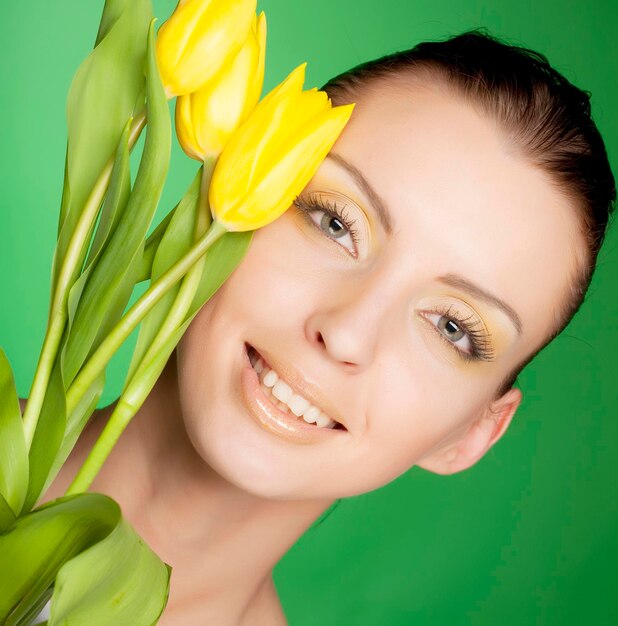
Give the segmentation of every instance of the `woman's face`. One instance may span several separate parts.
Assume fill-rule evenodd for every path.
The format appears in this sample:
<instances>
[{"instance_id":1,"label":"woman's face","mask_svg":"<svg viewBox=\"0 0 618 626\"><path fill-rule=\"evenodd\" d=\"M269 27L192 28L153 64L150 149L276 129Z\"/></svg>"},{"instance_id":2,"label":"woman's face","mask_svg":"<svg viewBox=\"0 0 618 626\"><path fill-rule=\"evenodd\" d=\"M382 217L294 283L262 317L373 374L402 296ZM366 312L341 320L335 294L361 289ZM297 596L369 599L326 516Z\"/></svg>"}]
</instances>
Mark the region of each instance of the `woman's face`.
<instances>
[{"instance_id":1,"label":"woman's face","mask_svg":"<svg viewBox=\"0 0 618 626\"><path fill-rule=\"evenodd\" d=\"M439 473L453 473L474 464L502 434L522 397L516 388L494 401L495 389L506 374L541 343L551 328L575 266L574 246L579 242L573 209L541 172L510 151L496 126L458 98L437 88L388 85L362 94L346 128L296 204L273 223L255 232L247 255L231 277L199 313L178 348L179 386L186 428L197 451L218 473L250 493L279 499L336 498L368 492L395 479L414 464ZM348 430L328 429L320 441L309 443L282 437L259 425L244 401L247 370L245 342L253 346L281 373L290 369L314 391L319 409L340 417ZM329 216L333 208L345 218Z\"/></svg>"}]
</instances>

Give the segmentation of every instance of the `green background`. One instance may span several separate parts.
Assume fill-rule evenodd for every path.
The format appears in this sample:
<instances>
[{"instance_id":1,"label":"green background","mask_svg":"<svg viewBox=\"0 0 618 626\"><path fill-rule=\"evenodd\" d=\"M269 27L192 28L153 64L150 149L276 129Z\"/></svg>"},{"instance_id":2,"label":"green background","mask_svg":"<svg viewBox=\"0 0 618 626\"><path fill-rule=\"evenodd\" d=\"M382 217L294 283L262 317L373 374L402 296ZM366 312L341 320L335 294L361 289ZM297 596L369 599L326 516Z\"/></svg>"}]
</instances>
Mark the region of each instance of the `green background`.
<instances>
[{"instance_id":1,"label":"green background","mask_svg":"<svg viewBox=\"0 0 618 626\"><path fill-rule=\"evenodd\" d=\"M524 400L508 433L477 466L456 476L436 476L415 468L379 491L343 500L326 519L302 536L275 569L275 581L291 626L458 625L606 625L618 623L618 529L617 482L618 406L615 356L618 352L618 235L614 227L609 232L587 300L567 330L529 365L519 379ZM1 121L0 271L1 275L0 341L14 368L21 397L27 396L45 328L50 272L61 190L66 134L64 105L72 75L93 44L103 2L82 0L2 2L0 28ZM259 3L269 18L266 89L270 89L302 61L308 61L307 86L320 85L330 76L364 60L410 46L423 39L440 39L479 25L508 42L536 49L579 87L592 91L593 115L604 137L615 172L618 155L618 36L618 5L614 1L568 2L425 0L316 0L310 1L264 0ZM171 175L160 209L159 217L180 197L197 166L175 147ZM115 360L103 402L109 402L119 388L129 352L126 348ZM176 4L169 0L154 0L155 14L165 20Z\"/></svg>"}]
</instances>

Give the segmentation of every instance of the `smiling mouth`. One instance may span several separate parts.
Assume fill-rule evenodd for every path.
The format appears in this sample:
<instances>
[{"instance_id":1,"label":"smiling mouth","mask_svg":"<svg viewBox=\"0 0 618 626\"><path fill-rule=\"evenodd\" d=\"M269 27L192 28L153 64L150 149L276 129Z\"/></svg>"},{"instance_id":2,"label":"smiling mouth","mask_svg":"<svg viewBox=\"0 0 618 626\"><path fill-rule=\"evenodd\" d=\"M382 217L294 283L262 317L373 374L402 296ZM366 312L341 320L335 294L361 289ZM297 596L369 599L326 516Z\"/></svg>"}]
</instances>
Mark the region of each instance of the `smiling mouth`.
<instances>
[{"instance_id":1,"label":"smiling mouth","mask_svg":"<svg viewBox=\"0 0 618 626\"><path fill-rule=\"evenodd\" d=\"M281 377L277 371L273 369L266 359L252 346L245 342L245 348L247 356L267 396L278 408L291 416L295 416L301 421L321 429L341 430L348 431L345 426L325 413L318 407L314 405L300 393L290 385L286 379ZM283 382L285 390L282 395L277 393L279 389L279 379ZM269 383L267 376L271 379Z\"/></svg>"}]
</instances>

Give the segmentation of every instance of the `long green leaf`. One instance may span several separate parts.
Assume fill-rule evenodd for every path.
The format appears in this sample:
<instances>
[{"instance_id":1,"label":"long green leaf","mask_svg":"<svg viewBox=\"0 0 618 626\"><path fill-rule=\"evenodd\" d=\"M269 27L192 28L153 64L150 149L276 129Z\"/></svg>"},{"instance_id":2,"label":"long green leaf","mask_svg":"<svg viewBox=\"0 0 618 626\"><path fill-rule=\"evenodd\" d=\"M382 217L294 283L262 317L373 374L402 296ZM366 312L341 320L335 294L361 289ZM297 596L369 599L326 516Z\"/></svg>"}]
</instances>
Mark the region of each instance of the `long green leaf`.
<instances>
[{"instance_id":1,"label":"long green leaf","mask_svg":"<svg viewBox=\"0 0 618 626\"><path fill-rule=\"evenodd\" d=\"M68 141L67 143L67 151L65 155L64 178L62 195L58 226L58 236L60 236L61 229L71 205L70 196L70 184L68 176Z\"/></svg>"},{"instance_id":2,"label":"long green leaf","mask_svg":"<svg viewBox=\"0 0 618 626\"><path fill-rule=\"evenodd\" d=\"M16 517L11 508L2 495L0 493L0 534L12 525L15 521Z\"/></svg>"},{"instance_id":3,"label":"long green leaf","mask_svg":"<svg viewBox=\"0 0 618 626\"><path fill-rule=\"evenodd\" d=\"M143 66L146 54L146 35L152 12L150 0L107 0L96 47L78 69L71 85L67 102L68 136L65 185L66 192L63 196L58 242L54 255L52 274L52 294L70 240L85 201L108 160L113 154L126 121L135 113L135 107L144 88ZM86 255L87 245L86 241L81 255ZM76 272L82 267L79 263Z\"/></svg>"},{"instance_id":4,"label":"long green leaf","mask_svg":"<svg viewBox=\"0 0 618 626\"><path fill-rule=\"evenodd\" d=\"M28 483L28 454L26 445L20 408L12 370L4 351L0 347L0 494L17 516L25 500Z\"/></svg>"},{"instance_id":5,"label":"long green leaf","mask_svg":"<svg viewBox=\"0 0 618 626\"><path fill-rule=\"evenodd\" d=\"M102 372L94 382L72 412L67 418L64 436L61 444L47 475L45 482L40 493L45 493L55 478L70 454L76 442L94 411L102 394L105 383L105 372Z\"/></svg>"},{"instance_id":6,"label":"long green leaf","mask_svg":"<svg viewBox=\"0 0 618 626\"><path fill-rule=\"evenodd\" d=\"M177 208L178 204L162 219L150 235L146 241L139 272L136 282L140 282L151 279L152 274L152 267L157 250L163 236Z\"/></svg>"},{"instance_id":7,"label":"long green leaf","mask_svg":"<svg viewBox=\"0 0 618 626\"><path fill-rule=\"evenodd\" d=\"M86 267L79 279L71 287L68 300L68 327L65 332L59 353L62 360L60 373L56 362L54 375L48 384L47 398L42 407L40 421L35 432L36 441L32 444L35 451L31 453L30 462L33 468L33 475L30 484L28 503L26 510L31 507L39 496L51 483L70 452L86 422L94 410L103 389L104 373L95 381L87 395L86 404L81 403L70 416L66 417L63 392L65 388L64 359L66 353L67 337L71 340L70 331L76 308L93 265L97 260L126 205L130 191L129 150L128 143L130 120L125 126L117 151L110 186Z\"/></svg>"},{"instance_id":8,"label":"long green leaf","mask_svg":"<svg viewBox=\"0 0 618 626\"><path fill-rule=\"evenodd\" d=\"M151 281L156 280L180 259L188 250L193 242L196 215L200 190L201 172L200 168L184 196L176 208L162 236L153 259L151 273ZM180 282L171 288L159 302L154 306L141 323L140 329L127 376L127 380L131 378L137 366L152 342L176 297L180 286Z\"/></svg>"},{"instance_id":9,"label":"long green leaf","mask_svg":"<svg viewBox=\"0 0 618 626\"><path fill-rule=\"evenodd\" d=\"M147 85L147 114L148 124L144 150L133 189L126 207L112 236L93 269L85 287L76 311L71 332L75 338L68 344L64 362L67 366L63 371L66 386L70 385L75 375L86 359L96 348L109 331L120 319L134 287L139 270L146 235L159 201L168 169L171 145L171 132L169 112L167 101L158 71L154 45L154 24L151 24L148 37L149 43L146 69Z\"/></svg>"},{"instance_id":10,"label":"long green leaf","mask_svg":"<svg viewBox=\"0 0 618 626\"><path fill-rule=\"evenodd\" d=\"M38 617L45 606L51 598L53 591L53 587L49 587L35 599L33 598L20 616L18 621L14 621L13 619L7 620L6 625L13 624L16 626L29 626L34 622L32 621ZM39 624L38 620L35 624Z\"/></svg>"},{"instance_id":11,"label":"long green leaf","mask_svg":"<svg viewBox=\"0 0 618 626\"><path fill-rule=\"evenodd\" d=\"M72 624L94 626L125 625L138 626L149 626L155 624L165 607L168 597L171 568L161 561L136 533L126 520L121 518L117 526L109 536L62 566L57 576L48 626L58 626Z\"/></svg>"},{"instance_id":12,"label":"long green leaf","mask_svg":"<svg viewBox=\"0 0 618 626\"><path fill-rule=\"evenodd\" d=\"M119 220L127 205L131 190L129 137L132 119L130 117L124 128L117 149L109 186L101 213L100 219L96 232L86 263L86 268L90 266L97 258L117 225Z\"/></svg>"},{"instance_id":13,"label":"long green leaf","mask_svg":"<svg viewBox=\"0 0 618 626\"><path fill-rule=\"evenodd\" d=\"M109 187L94 240L83 272L70 289L68 301L68 339L62 351L62 365L63 377L65 381L72 381L81 363L73 358L77 355L87 353L91 346L88 342L92 337L94 333L89 335L73 328L76 312L91 273L114 232L127 206L131 189L129 158L129 129L131 124L130 119L125 126L117 151Z\"/></svg>"},{"instance_id":14,"label":"long green leaf","mask_svg":"<svg viewBox=\"0 0 618 626\"><path fill-rule=\"evenodd\" d=\"M106 36L115 23L122 15L128 0L106 0L105 3L95 43L95 48L100 42Z\"/></svg>"},{"instance_id":15,"label":"long green leaf","mask_svg":"<svg viewBox=\"0 0 618 626\"><path fill-rule=\"evenodd\" d=\"M58 358L53 367L29 453L29 477L27 494L22 510L22 514L28 512L34 506L40 495L63 439L66 421L66 403L65 390L61 373L60 362Z\"/></svg>"},{"instance_id":16,"label":"long green leaf","mask_svg":"<svg viewBox=\"0 0 618 626\"><path fill-rule=\"evenodd\" d=\"M144 250L136 280L136 284L151 279L152 275L152 267L157 250L170 222L174 215L178 205L176 205L172 210L168 212L151 233L146 240Z\"/></svg>"},{"instance_id":17,"label":"long green leaf","mask_svg":"<svg viewBox=\"0 0 618 626\"><path fill-rule=\"evenodd\" d=\"M17 624L27 616L32 615L33 607L40 607L41 597L47 593L62 565L87 548L97 543L109 535L117 525L120 517L120 509L112 499L101 494L86 493L55 500L20 518L0 537L0 622L6 626Z\"/></svg>"}]
</instances>

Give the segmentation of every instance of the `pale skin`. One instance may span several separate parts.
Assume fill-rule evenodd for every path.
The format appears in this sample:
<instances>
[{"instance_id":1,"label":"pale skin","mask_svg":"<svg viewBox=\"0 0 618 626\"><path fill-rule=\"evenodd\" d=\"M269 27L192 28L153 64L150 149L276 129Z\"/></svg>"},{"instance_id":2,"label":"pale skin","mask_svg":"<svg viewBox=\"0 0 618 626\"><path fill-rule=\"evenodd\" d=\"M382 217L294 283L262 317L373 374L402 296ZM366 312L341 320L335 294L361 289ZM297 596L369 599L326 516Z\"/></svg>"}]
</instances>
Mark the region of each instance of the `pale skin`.
<instances>
[{"instance_id":1,"label":"pale skin","mask_svg":"<svg viewBox=\"0 0 618 626\"><path fill-rule=\"evenodd\" d=\"M274 566L320 514L338 498L364 493L386 485L414 465L443 475L461 471L476 463L505 432L523 397L517 387L494 399L497 384L518 362L544 341L583 250L573 208L543 174L510 150L497 127L468 104L438 86L388 85L363 93L347 126L300 198L320 196L344 208L359 234L356 246L347 232L335 238L322 211L314 211L312 225L296 206L254 234L249 251L231 277L199 313L148 398L119 441L90 490L114 496L139 534L173 568L169 604L159 623L176 626L215 623L225 626L287 624L271 577ZM285 440L256 425L239 397L244 341L289 362L339 410L348 429L319 444L303 445ZM111 412L106 406L89 425L44 500L62 495ZM487 331L491 360L465 361L457 351L470 352L471 342L460 324L439 327L442 306L472 323L476 331ZM456 273L504 301L520 320L521 334L506 311L437 278ZM392 233L386 232L376 208L377 196L390 215ZM372 197L343 162L359 171L377 195Z\"/></svg>"}]
</instances>

